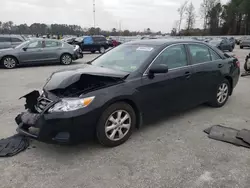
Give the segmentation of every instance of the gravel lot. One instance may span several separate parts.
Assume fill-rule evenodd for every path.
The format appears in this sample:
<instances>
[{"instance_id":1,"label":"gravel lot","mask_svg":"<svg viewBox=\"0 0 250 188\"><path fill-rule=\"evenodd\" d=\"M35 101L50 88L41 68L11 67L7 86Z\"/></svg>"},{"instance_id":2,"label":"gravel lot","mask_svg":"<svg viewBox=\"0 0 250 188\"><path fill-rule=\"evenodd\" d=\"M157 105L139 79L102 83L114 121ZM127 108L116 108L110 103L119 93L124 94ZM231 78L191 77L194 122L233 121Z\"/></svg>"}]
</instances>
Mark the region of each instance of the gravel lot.
<instances>
[{"instance_id":1,"label":"gravel lot","mask_svg":"<svg viewBox=\"0 0 250 188\"><path fill-rule=\"evenodd\" d=\"M30 149L12 158L0 158L0 187L19 188L23 187L34 188L74 187L99 188L149 188L164 188L169 187L188 188L205 187L217 188L232 187L249 188L250 182L250 150L225 143L208 139L203 130L211 125L220 124L240 129L245 128L250 129L250 102L249 98L250 90L250 77L241 78L232 96L225 107L219 109L215 109L205 106L200 106L192 110L174 116L168 117L162 122L146 126L134 133L129 141L118 147L110 149L104 148L94 142L86 143L76 146L67 146L49 145L35 141L32 142ZM58 65L23 67L13 70L0 69L0 138L14 135L16 127L14 117L23 110L24 100L18 100L19 97L35 89L41 89L47 77L54 71L67 68L68 67ZM243 64L246 54L250 52L249 49L239 50L238 45L234 52ZM86 55L83 60L79 60L69 67L77 67L97 55Z\"/></svg>"}]
</instances>

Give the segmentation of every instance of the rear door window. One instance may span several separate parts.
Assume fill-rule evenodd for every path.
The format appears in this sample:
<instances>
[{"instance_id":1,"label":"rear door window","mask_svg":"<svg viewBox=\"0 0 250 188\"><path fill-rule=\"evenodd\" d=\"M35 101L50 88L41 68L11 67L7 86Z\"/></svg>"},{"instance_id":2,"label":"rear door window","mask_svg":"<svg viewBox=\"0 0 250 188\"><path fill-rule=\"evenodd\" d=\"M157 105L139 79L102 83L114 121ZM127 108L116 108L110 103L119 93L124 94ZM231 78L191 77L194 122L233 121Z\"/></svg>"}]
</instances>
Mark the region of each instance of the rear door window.
<instances>
[{"instance_id":1,"label":"rear door window","mask_svg":"<svg viewBox=\"0 0 250 188\"><path fill-rule=\"evenodd\" d=\"M11 40L13 42L24 42L22 40L18 38L12 37Z\"/></svg>"},{"instance_id":2,"label":"rear door window","mask_svg":"<svg viewBox=\"0 0 250 188\"><path fill-rule=\"evenodd\" d=\"M9 37L0 37L0 42L11 42Z\"/></svg>"},{"instance_id":3,"label":"rear door window","mask_svg":"<svg viewBox=\"0 0 250 188\"><path fill-rule=\"evenodd\" d=\"M193 64L197 64L211 61L211 57L210 55L209 48L206 46L202 44L190 44L188 45L190 52L193 62Z\"/></svg>"},{"instance_id":4,"label":"rear door window","mask_svg":"<svg viewBox=\"0 0 250 188\"><path fill-rule=\"evenodd\" d=\"M59 46L59 42L55 41L45 41L45 47L48 48L54 48Z\"/></svg>"},{"instance_id":5,"label":"rear door window","mask_svg":"<svg viewBox=\"0 0 250 188\"><path fill-rule=\"evenodd\" d=\"M210 52L212 61L220 60L221 58L218 54L211 49L210 48Z\"/></svg>"}]
</instances>

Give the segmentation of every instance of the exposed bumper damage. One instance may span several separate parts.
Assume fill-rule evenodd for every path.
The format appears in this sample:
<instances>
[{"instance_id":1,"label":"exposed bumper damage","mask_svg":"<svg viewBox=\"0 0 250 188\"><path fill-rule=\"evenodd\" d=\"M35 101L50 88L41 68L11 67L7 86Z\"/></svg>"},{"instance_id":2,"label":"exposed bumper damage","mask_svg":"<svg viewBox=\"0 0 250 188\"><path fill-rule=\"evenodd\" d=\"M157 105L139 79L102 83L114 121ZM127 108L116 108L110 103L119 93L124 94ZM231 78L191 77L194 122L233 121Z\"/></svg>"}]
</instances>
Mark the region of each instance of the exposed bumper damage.
<instances>
[{"instance_id":1,"label":"exposed bumper damage","mask_svg":"<svg viewBox=\"0 0 250 188\"><path fill-rule=\"evenodd\" d=\"M100 110L95 108L94 106L90 106L87 108L82 108L77 110L65 112L55 112L49 113L48 110L63 98L66 97L79 97L91 91L117 84L121 82L123 78L119 78L110 76L102 76L87 74L81 74L76 77L70 74L68 78L61 81L57 80L60 77L51 77L46 84L42 94L37 91L33 91L22 97L26 99L25 107L26 111L18 114L15 120L18 126L17 131L21 134L40 141L50 143L56 142L63 143L73 143L92 138L95 134L95 126L100 115Z\"/></svg>"}]
</instances>

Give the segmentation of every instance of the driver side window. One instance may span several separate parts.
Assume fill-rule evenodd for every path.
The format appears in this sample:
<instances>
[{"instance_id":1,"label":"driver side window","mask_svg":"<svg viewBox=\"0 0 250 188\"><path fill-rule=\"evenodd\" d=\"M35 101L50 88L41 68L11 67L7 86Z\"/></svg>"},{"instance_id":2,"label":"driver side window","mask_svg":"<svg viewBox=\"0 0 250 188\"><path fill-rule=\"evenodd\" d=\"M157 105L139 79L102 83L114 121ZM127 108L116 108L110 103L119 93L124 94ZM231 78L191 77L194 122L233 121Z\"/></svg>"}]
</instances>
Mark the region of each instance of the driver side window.
<instances>
[{"instance_id":1,"label":"driver side window","mask_svg":"<svg viewBox=\"0 0 250 188\"><path fill-rule=\"evenodd\" d=\"M187 66L188 64L186 52L184 45L176 45L168 48L159 55L155 61L154 64L163 64L167 65L169 69L179 68L180 67Z\"/></svg>"}]
</instances>

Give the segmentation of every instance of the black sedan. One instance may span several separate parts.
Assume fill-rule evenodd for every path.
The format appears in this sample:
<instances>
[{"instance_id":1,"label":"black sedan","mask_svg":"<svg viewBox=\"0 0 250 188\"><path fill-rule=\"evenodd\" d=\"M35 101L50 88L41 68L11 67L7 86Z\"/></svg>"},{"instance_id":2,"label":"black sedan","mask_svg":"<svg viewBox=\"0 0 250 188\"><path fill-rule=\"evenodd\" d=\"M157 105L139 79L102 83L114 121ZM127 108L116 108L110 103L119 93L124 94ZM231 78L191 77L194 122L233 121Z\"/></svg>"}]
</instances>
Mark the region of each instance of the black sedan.
<instances>
[{"instance_id":1,"label":"black sedan","mask_svg":"<svg viewBox=\"0 0 250 188\"><path fill-rule=\"evenodd\" d=\"M224 38L225 39L217 39L211 40L208 42L210 45L215 47L223 51L227 51L232 52L234 48L234 46L228 39Z\"/></svg>"},{"instance_id":2,"label":"black sedan","mask_svg":"<svg viewBox=\"0 0 250 188\"><path fill-rule=\"evenodd\" d=\"M139 128L148 120L152 121L156 117L161 117L176 111L190 108L200 104L207 103L214 107L221 107L225 104L232 93L238 81L240 72L238 60L223 53L219 50L199 41L191 41L154 39L136 41L123 44L107 52L80 68L57 72L52 74L45 85L41 95L37 90L25 95L27 111L20 114L15 118L18 125L18 132L44 142L77 142L95 136L101 144L111 147L124 143L131 135L134 128Z\"/></svg>"}]
</instances>

